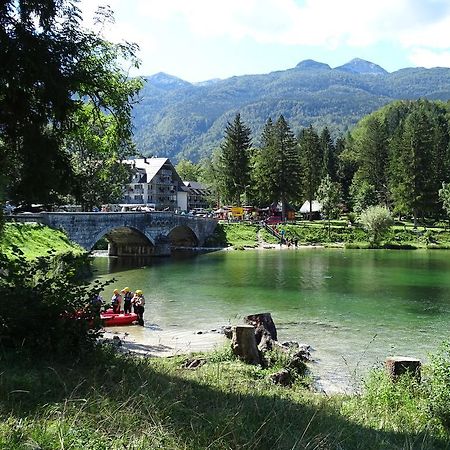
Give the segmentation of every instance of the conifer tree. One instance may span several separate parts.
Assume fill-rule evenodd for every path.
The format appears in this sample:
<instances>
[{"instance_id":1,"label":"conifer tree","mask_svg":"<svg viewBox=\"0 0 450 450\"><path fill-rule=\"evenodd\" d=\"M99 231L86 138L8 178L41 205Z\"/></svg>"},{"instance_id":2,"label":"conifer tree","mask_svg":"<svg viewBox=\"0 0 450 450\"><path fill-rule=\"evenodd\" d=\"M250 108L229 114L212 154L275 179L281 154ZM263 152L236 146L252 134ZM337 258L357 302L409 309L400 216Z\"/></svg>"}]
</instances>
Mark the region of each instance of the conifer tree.
<instances>
[{"instance_id":1,"label":"conifer tree","mask_svg":"<svg viewBox=\"0 0 450 450\"><path fill-rule=\"evenodd\" d=\"M405 120L403 128L392 142L390 168L391 180L390 187L396 210L400 212L413 214L415 227L418 217L426 211L433 186L431 171L431 150L433 146L433 126L430 118L423 108L419 107L409 114Z\"/></svg>"},{"instance_id":2,"label":"conifer tree","mask_svg":"<svg viewBox=\"0 0 450 450\"><path fill-rule=\"evenodd\" d=\"M314 128L311 126L301 131L299 142L300 157L303 179L303 190L310 205L310 220L312 220L312 204L321 181L322 169L323 155L318 134Z\"/></svg>"},{"instance_id":3,"label":"conifer tree","mask_svg":"<svg viewBox=\"0 0 450 450\"><path fill-rule=\"evenodd\" d=\"M225 139L221 146L220 162L221 176L223 179L223 199L227 202L238 205L241 204L241 195L245 194L249 187L250 179L250 161L251 133L250 129L241 120L239 112L235 117L233 123L228 122L225 132Z\"/></svg>"},{"instance_id":4,"label":"conifer tree","mask_svg":"<svg viewBox=\"0 0 450 450\"><path fill-rule=\"evenodd\" d=\"M373 186L377 199L377 203L387 205L388 201L387 174L388 152L388 141L386 127L383 121L377 116L372 115L367 117L363 133L356 139L355 147L358 157L358 169L357 178L363 180L369 185Z\"/></svg>"},{"instance_id":5,"label":"conifer tree","mask_svg":"<svg viewBox=\"0 0 450 450\"><path fill-rule=\"evenodd\" d=\"M332 181L337 181L337 170L336 149L331 137L330 132L326 126L322 131L320 135L320 143L321 149L323 156L323 160L322 179L328 175Z\"/></svg>"},{"instance_id":6,"label":"conifer tree","mask_svg":"<svg viewBox=\"0 0 450 450\"><path fill-rule=\"evenodd\" d=\"M284 118L281 114L279 118L274 125L270 118L264 128L261 139L262 145L258 152L255 171L257 179L257 189L260 193L263 201L272 203L281 201L282 207L282 216L285 217L286 207L287 202L296 201L299 199L301 188L300 165L297 148L297 143L294 135Z\"/></svg>"}]
</instances>

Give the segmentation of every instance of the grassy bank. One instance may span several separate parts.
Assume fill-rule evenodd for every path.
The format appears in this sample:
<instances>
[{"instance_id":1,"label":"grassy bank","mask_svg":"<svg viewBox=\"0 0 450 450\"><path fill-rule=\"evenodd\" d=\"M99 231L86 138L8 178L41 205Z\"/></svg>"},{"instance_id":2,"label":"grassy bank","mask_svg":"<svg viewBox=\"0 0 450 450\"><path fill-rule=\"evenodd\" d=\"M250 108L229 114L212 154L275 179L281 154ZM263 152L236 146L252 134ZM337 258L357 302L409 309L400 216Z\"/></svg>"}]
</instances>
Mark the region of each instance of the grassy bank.
<instances>
[{"instance_id":1,"label":"grassy bank","mask_svg":"<svg viewBox=\"0 0 450 450\"><path fill-rule=\"evenodd\" d=\"M13 245L19 247L24 253L26 257L32 259L47 254L50 249L57 254L71 253L75 255L81 255L86 251L76 244L70 241L64 233L39 224L25 223L5 223L2 233L0 235L0 252L10 256Z\"/></svg>"},{"instance_id":2,"label":"grassy bank","mask_svg":"<svg viewBox=\"0 0 450 450\"><path fill-rule=\"evenodd\" d=\"M372 399L373 389L361 397L330 397L311 392L300 377L291 388L276 386L267 379L272 370L243 364L233 358L230 351L225 349L201 356L207 363L196 370L183 369L186 357L141 359L118 355L108 350L101 350L69 364L50 360L37 360L33 357L25 358L6 352L1 353L0 400L0 448L17 449L196 449L420 449L448 448L450 444L448 431L428 412L421 395L410 381L394 385L378 378L376 386L380 395Z\"/></svg>"},{"instance_id":3,"label":"grassy bank","mask_svg":"<svg viewBox=\"0 0 450 450\"><path fill-rule=\"evenodd\" d=\"M290 240L297 240L300 245L313 245L336 246L351 248L370 248L369 237L366 231L357 225L349 226L346 221L332 221L329 228L327 221L318 221L312 222L304 221L277 226L284 229L286 238ZM406 223L393 226L378 248L399 249L450 249L450 231L444 227L422 227L414 228L411 224ZM214 245L231 246L240 249L245 247L249 248L256 247L262 243L274 244L279 242L269 232L258 225L239 223L225 223L218 225L214 237L210 240Z\"/></svg>"}]
</instances>

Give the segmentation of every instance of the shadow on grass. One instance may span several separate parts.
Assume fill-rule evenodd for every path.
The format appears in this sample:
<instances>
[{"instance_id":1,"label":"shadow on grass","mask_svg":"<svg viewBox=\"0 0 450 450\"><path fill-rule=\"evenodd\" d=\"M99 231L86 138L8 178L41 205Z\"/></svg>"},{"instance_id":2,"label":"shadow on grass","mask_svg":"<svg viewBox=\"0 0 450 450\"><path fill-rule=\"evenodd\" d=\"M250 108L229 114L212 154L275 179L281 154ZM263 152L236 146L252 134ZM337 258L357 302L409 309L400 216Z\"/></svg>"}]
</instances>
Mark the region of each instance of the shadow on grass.
<instances>
[{"instance_id":1,"label":"shadow on grass","mask_svg":"<svg viewBox=\"0 0 450 450\"><path fill-rule=\"evenodd\" d=\"M154 359L125 358L104 350L69 365L31 358L19 360L15 354L2 354L0 376L0 421L13 421L12 429L24 421L35 423L28 430L29 435L44 448L39 439L49 442L58 439L68 447L89 448L270 449L378 449L448 448L449 443L429 436L387 432L366 428L351 422L341 415L332 400L306 393L304 399L293 400L286 388L265 388L256 370L246 366L241 367L248 377L236 377L229 372L227 363L208 363L210 369L191 372L180 369L178 362L171 365ZM9 448L24 448L11 445L13 437L3 436L0 425L0 443L9 444ZM51 432L58 422L58 434L53 437ZM61 448L54 443L49 448Z\"/></svg>"}]
</instances>

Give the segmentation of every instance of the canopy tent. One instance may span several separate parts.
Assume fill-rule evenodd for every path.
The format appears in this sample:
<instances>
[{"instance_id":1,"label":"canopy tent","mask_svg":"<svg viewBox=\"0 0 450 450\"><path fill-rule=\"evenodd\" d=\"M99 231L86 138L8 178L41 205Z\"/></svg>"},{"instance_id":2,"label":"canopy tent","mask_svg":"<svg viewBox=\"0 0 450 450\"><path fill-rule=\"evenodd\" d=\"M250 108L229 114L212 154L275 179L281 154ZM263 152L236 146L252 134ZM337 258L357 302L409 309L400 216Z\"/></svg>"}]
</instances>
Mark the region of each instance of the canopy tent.
<instances>
[{"instance_id":1,"label":"canopy tent","mask_svg":"<svg viewBox=\"0 0 450 450\"><path fill-rule=\"evenodd\" d=\"M314 213L320 213L322 209L322 204L317 201L318 200L313 200L312 203L312 210L310 207L310 203L309 201L305 201L303 205L301 207L299 212L303 214L307 214L311 211Z\"/></svg>"}]
</instances>

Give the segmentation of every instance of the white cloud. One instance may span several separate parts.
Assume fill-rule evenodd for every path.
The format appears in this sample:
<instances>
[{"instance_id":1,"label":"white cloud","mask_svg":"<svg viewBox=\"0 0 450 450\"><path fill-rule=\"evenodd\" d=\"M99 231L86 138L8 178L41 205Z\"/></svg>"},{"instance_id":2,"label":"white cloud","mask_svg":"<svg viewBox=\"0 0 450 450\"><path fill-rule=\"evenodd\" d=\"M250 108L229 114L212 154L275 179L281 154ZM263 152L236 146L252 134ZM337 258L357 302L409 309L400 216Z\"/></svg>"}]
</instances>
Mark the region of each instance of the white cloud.
<instances>
[{"instance_id":1,"label":"white cloud","mask_svg":"<svg viewBox=\"0 0 450 450\"><path fill-rule=\"evenodd\" d=\"M214 42L219 50L242 41L255 43L306 49L316 47L329 52L355 49L353 54L363 53L368 54L370 49L382 44L384 48L394 48L412 61L425 66L436 65L430 61L441 61L440 65L449 65L446 56L450 49L450 0L243 0L81 0L82 7L92 15L98 2L109 3L116 13L117 23L107 33L107 37L115 41L124 39L138 43L141 47L140 55L144 61L158 61L159 66L168 54L174 62L179 52L192 52L199 61L202 57L199 48L189 48L194 42L197 47L202 47L201 40L207 43Z\"/></svg>"},{"instance_id":2,"label":"white cloud","mask_svg":"<svg viewBox=\"0 0 450 450\"><path fill-rule=\"evenodd\" d=\"M438 52L432 50L421 48L415 48L412 52L409 58L414 65L428 68L435 67L450 67L450 51L446 51Z\"/></svg>"},{"instance_id":3,"label":"white cloud","mask_svg":"<svg viewBox=\"0 0 450 450\"><path fill-rule=\"evenodd\" d=\"M409 47L424 41L434 45L448 46L450 38L449 27L450 9L444 0L379 0L375 2L366 0L307 0L302 6L294 0L230 0L226 2L215 0L165 0L135 0L137 13L157 21L168 21L177 18L185 22L192 33L204 37L219 37L224 36L236 40L246 37L262 43L273 43L295 45L324 45L330 47L343 44L359 47L369 45L382 40L396 40Z\"/></svg>"}]
</instances>

